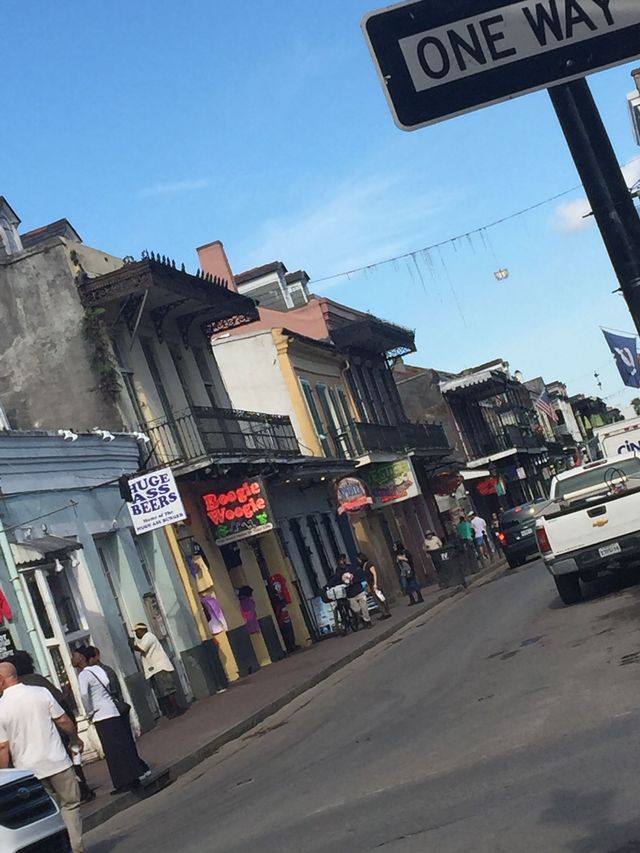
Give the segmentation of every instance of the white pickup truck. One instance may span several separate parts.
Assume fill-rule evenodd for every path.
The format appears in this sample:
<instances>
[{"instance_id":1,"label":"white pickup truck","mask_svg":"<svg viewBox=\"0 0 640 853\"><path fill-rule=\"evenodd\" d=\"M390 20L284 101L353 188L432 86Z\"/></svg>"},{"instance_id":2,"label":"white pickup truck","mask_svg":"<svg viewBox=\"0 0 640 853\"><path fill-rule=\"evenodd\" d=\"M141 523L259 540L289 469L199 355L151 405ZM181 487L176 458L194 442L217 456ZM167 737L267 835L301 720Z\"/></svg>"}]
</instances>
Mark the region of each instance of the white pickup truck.
<instances>
[{"instance_id":1,"label":"white pickup truck","mask_svg":"<svg viewBox=\"0 0 640 853\"><path fill-rule=\"evenodd\" d=\"M616 571L635 561L640 562L640 455L633 453L601 460L575 468L554 478L551 485L550 500L536 510L536 533L539 549L548 569L554 578L560 597L565 604L574 604L582 598L580 580L589 581L603 573Z\"/></svg>"}]
</instances>

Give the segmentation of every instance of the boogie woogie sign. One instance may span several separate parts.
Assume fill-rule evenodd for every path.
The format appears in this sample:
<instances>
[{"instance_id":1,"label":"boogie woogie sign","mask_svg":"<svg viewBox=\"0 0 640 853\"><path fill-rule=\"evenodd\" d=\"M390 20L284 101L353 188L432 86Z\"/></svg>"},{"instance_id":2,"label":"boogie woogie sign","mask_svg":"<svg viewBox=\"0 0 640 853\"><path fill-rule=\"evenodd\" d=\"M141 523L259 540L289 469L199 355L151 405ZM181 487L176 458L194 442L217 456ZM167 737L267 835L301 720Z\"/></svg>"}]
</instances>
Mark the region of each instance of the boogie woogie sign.
<instances>
[{"instance_id":1,"label":"boogie woogie sign","mask_svg":"<svg viewBox=\"0 0 640 853\"><path fill-rule=\"evenodd\" d=\"M165 526L186 519L186 514L171 468L166 468L129 479L133 502L127 504L136 534L146 533Z\"/></svg>"}]
</instances>

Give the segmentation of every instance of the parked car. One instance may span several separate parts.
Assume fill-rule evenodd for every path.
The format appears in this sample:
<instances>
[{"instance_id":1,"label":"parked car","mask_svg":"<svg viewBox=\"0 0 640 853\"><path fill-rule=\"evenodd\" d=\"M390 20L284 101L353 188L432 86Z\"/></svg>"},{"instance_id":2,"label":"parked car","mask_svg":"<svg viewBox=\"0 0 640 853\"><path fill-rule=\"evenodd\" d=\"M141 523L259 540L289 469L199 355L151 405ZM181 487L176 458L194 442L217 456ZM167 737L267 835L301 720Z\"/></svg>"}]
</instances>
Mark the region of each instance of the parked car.
<instances>
[{"instance_id":1,"label":"parked car","mask_svg":"<svg viewBox=\"0 0 640 853\"><path fill-rule=\"evenodd\" d=\"M640 454L615 455L616 456L574 468L555 477L551 485L550 501L538 513L536 533L540 551L547 567L554 579L561 599L567 605L577 603L582 597L581 581L592 581L601 574L619 572L631 564L640 564Z\"/></svg>"},{"instance_id":2,"label":"parked car","mask_svg":"<svg viewBox=\"0 0 640 853\"><path fill-rule=\"evenodd\" d=\"M545 501L541 501L524 504L503 512L500 518L500 529L498 535L499 542L510 567L515 568L526 563L527 559L534 556L540 557L536 535L536 519L535 514L537 506Z\"/></svg>"},{"instance_id":3,"label":"parked car","mask_svg":"<svg viewBox=\"0 0 640 853\"><path fill-rule=\"evenodd\" d=\"M0 852L9 853L70 853L71 849L67 832L57 805L45 790L42 784L31 773L15 770L0 770Z\"/></svg>"}]
</instances>

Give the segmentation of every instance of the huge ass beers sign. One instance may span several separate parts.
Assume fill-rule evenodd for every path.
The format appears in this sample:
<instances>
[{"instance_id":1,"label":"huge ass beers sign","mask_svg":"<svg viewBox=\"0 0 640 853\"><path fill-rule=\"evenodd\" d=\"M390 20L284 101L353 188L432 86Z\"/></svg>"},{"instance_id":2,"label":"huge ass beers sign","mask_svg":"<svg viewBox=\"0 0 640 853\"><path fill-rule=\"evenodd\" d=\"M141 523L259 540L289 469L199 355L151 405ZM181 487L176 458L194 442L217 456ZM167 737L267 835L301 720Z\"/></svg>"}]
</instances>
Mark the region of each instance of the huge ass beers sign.
<instances>
[{"instance_id":1,"label":"huge ass beers sign","mask_svg":"<svg viewBox=\"0 0 640 853\"><path fill-rule=\"evenodd\" d=\"M273 530L274 526L264 485L260 478L253 478L238 485L202 495L207 515L213 527L217 544L228 544Z\"/></svg>"},{"instance_id":2,"label":"huge ass beers sign","mask_svg":"<svg viewBox=\"0 0 640 853\"><path fill-rule=\"evenodd\" d=\"M139 535L183 520L187 517L184 508L173 473L169 467L136 477L130 478L128 484L134 501L127 504L135 532Z\"/></svg>"}]
</instances>

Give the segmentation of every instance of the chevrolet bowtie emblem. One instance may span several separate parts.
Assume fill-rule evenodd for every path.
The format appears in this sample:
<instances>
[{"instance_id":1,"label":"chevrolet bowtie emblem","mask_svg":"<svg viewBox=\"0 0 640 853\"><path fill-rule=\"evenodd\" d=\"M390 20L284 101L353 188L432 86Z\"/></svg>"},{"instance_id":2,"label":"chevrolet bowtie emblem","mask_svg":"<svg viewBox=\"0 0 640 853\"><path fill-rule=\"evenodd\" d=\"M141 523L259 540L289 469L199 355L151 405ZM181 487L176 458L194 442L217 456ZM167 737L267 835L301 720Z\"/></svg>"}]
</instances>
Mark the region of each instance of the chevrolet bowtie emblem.
<instances>
[{"instance_id":1,"label":"chevrolet bowtie emblem","mask_svg":"<svg viewBox=\"0 0 640 853\"><path fill-rule=\"evenodd\" d=\"M608 523L608 519L601 519L593 522L593 527L597 527L597 528L606 526L609 522Z\"/></svg>"}]
</instances>

